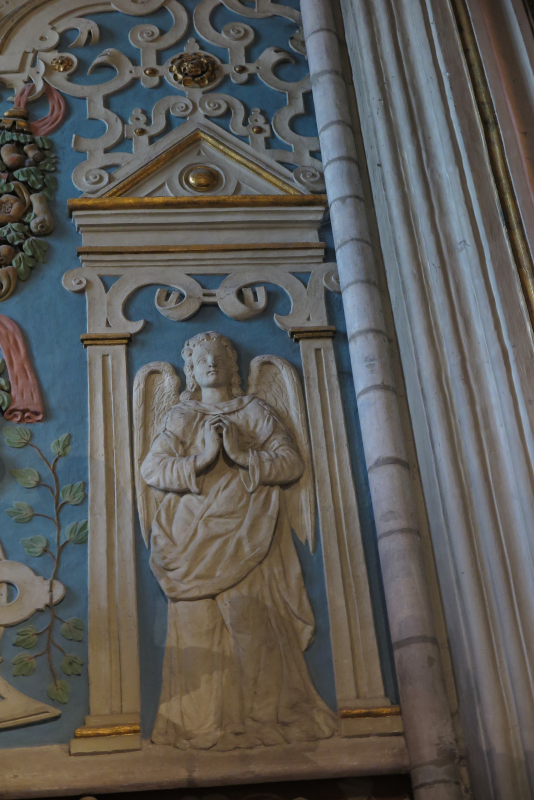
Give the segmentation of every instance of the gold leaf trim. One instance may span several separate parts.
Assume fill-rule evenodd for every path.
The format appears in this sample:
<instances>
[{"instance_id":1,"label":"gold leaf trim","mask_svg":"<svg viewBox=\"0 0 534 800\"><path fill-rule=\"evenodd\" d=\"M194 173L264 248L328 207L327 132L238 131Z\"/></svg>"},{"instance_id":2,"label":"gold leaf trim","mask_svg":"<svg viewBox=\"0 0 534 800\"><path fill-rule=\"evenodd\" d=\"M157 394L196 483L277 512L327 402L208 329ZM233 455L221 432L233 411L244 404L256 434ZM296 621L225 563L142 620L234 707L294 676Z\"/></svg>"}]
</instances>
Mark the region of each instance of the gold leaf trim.
<instances>
[{"instance_id":1,"label":"gold leaf trim","mask_svg":"<svg viewBox=\"0 0 534 800\"><path fill-rule=\"evenodd\" d=\"M340 709L339 715L343 719L374 718L394 717L401 716L401 710L399 706L391 706L387 707L365 708L350 709L346 708Z\"/></svg>"},{"instance_id":2,"label":"gold leaf trim","mask_svg":"<svg viewBox=\"0 0 534 800\"><path fill-rule=\"evenodd\" d=\"M292 339L297 342L304 339L316 339L333 338L336 332L335 326L323 326L321 327L299 327L290 329L289 333Z\"/></svg>"},{"instance_id":3,"label":"gold leaf trim","mask_svg":"<svg viewBox=\"0 0 534 800\"><path fill-rule=\"evenodd\" d=\"M89 727L84 727L76 729L75 734L75 739L114 736L119 736L139 734L140 732L140 724L128 724L126 725L106 726L93 728Z\"/></svg>"},{"instance_id":4,"label":"gold leaf trim","mask_svg":"<svg viewBox=\"0 0 534 800\"><path fill-rule=\"evenodd\" d=\"M82 246L77 249L78 255L97 254L139 254L146 253L150 254L167 253L229 252L258 251L264 250L268 251L289 250L306 250L310 249L325 250L326 244L319 242L297 242L294 243L226 244L204 245L182 245L128 246Z\"/></svg>"},{"instance_id":5,"label":"gold leaf trim","mask_svg":"<svg viewBox=\"0 0 534 800\"><path fill-rule=\"evenodd\" d=\"M468 9L465 0L452 0L452 6L460 39L462 44L477 107L483 130L491 168L503 214L503 218L510 242L516 266L522 286L531 322L534 326L534 266L511 178L499 124Z\"/></svg>"},{"instance_id":6,"label":"gold leaf trim","mask_svg":"<svg viewBox=\"0 0 534 800\"><path fill-rule=\"evenodd\" d=\"M140 210L164 209L203 208L248 207L312 207L327 206L327 200L326 195L301 195L249 195L227 196L177 197L101 197L95 198L81 197L68 200L68 208L70 213L81 211L142 209Z\"/></svg>"},{"instance_id":7,"label":"gold leaf trim","mask_svg":"<svg viewBox=\"0 0 534 800\"><path fill-rule=\"evenodd\" d=\"M279 178L230 147L209 134L202 131L195 131L180 142L171 147L133 175L127 178L106 192L105 197L112 197L122 196L178 156L192 145L202 140L235 162L279 189L287 195L301 195L300 191L289 183Z\"/></svg>"},{"instance_id":8,"label":"gold leaf trim","mask_svg":"<svg viewBox=\"0 0 534 800\"><path fill-rule=\"evenodd\" d=\"M96 333L94 334L82 334L80 338L81 342L86 349L89 346L107 346L128 345L132 339L132 333Z\"/></svg>"}]
</instances>

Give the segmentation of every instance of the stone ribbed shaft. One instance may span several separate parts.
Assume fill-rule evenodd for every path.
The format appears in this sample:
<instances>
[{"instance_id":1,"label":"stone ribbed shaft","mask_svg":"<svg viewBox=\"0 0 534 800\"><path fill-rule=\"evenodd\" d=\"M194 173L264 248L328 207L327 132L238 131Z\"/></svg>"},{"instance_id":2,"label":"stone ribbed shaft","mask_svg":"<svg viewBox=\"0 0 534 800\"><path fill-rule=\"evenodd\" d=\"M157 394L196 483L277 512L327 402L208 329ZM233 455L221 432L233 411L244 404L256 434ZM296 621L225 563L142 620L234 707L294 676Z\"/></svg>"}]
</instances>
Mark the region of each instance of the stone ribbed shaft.
<instances>
[{"instance_id":1,"label":"stone ribbed shaft","mask_svg":"<svg viewBox=\"0 0 534 800\"><path fill-rule=\"evenodd\" d=\"M350 353L378 538L380 558L393 643L412 778L416 800L455 800L461 797L451 716L440 658L407 458L391 364L375 261L371 243L347 92L340 55L340 47L330 0L302 0L301 4L313 92L349 340Z\"/></svg>"}]
</instances>

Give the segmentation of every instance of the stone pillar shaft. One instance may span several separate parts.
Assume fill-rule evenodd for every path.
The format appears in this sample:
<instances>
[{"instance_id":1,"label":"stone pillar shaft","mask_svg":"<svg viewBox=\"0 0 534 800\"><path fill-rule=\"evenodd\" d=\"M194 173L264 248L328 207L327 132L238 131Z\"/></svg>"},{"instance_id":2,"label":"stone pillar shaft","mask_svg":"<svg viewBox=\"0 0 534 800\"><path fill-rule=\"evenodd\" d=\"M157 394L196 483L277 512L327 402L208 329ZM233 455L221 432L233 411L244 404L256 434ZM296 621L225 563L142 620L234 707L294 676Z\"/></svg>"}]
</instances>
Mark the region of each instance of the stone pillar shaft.
<instances>
[{"instance_id":1,"label":"stone pillar shaft","mask_svg":"<svg viewBox=\"0 0 534 800\"><path fill-rule=\"evenodd\" d=\"M379 545L381 562L415 796L417 800L452 800L461 796L452 723L436 635L408 465L391 365L376 266L370 238L366 211L335 22L330 0L302 0L303 22L329 202L347 325L350 352Z\"/></svg>"}]
</instances>

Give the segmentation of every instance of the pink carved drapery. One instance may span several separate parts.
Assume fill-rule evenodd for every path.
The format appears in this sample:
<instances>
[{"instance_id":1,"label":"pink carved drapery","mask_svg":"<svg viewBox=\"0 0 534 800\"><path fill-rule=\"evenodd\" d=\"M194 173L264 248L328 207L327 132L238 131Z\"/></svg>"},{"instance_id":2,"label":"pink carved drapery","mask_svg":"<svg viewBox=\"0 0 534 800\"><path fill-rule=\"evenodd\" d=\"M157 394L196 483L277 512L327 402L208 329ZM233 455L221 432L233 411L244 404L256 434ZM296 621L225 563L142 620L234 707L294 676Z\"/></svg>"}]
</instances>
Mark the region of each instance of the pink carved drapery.
<instances>
[{"instance_id":1,"label":"pink carved drapery","mask_svg":"<svg viewBox=\"0 0 534 800\"><path fill-rule=\"evenodd\" d=\"M34 423L42 421L44 417L44 407L37 379L31 364L23 334L19 327L13 320L6 316L0 314L0 348L7 367L11 388L12 403L4 415L6 420L18 423Z\"/></svg>"},{"instance_id":2,"label":"pink carved drapery","mask_svg":"<svg viewBox=\"0 0 534 800\"><path fill-rule=\"evenodd\" d=\"M65 116L66 110L66 106L64 98L56 89L45 82L44 87L45 93L49 103L50 109L49 113L45 117L30 124L31 131L34 136L43 136L48 135L57 129L61 124ZM14 102L14 107L25 108L29 98L35 87L33 83L28 83L16 96Z\"/></svg>"}]
</instances>

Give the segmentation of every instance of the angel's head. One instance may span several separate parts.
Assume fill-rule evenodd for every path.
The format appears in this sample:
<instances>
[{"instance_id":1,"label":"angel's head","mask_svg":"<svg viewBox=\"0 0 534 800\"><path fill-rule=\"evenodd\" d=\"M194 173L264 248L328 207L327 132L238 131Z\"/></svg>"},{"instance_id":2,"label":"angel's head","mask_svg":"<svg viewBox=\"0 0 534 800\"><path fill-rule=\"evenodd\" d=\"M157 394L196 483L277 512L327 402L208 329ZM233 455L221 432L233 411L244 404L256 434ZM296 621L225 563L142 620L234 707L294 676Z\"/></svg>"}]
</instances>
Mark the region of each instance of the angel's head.
<instances>
[{"instance_id":1,"label":"angel's head","mask_svg":"<svg viewBox=\"0 0 534 800\"><path fill-rule=\"evenodd\" d=\"M228 387L232 396L237 397L243 395L239 373L236 352L227 338L216 332L210 332L199 334L187 341L182 351L187 384L185 392L181 395L181 399L200 399L202 389L215 389Z\"/></svg>"}]
</instances>

